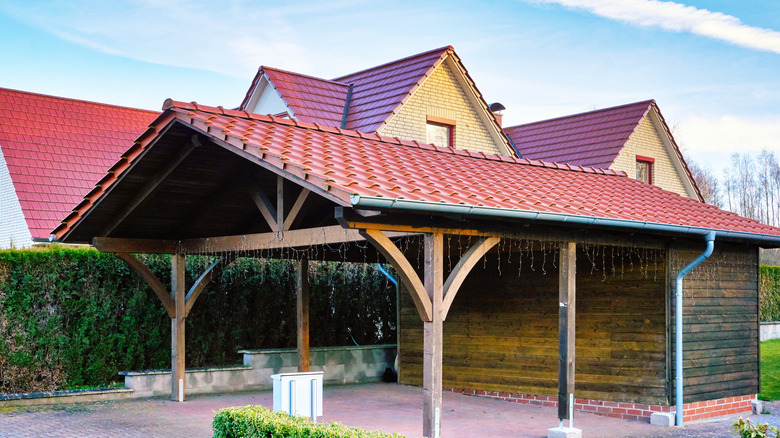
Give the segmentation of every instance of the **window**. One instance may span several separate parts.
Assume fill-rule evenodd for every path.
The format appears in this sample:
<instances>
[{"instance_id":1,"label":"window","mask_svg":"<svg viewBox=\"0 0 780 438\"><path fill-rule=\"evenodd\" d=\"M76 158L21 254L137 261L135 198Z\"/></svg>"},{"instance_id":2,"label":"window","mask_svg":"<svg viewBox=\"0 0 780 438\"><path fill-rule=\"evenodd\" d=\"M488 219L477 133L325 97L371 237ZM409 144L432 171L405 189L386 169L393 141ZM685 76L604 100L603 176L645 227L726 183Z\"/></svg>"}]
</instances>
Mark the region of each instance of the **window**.
<instances>
[{"instance_id":1,"label":"window","mask_svg":"<svg viewBox=\"0 0 780 438\"><path fill-rule=\"evenodd\" d=\"M427 116L426 133L427 137L426 142L441 147L454 147L454 135L455 121L438 117L431 116Z\"/></svg>"},{"instance_id":2,"label":"window","mask_svg":"<svg viewBox=\"0 0 780 438\"><path fill-rule=\"evenodd\" d=\"M653 166L654 160L653 158L636 155L636 179L649 184L653 184Z\"/></svg>"}]
</instances>

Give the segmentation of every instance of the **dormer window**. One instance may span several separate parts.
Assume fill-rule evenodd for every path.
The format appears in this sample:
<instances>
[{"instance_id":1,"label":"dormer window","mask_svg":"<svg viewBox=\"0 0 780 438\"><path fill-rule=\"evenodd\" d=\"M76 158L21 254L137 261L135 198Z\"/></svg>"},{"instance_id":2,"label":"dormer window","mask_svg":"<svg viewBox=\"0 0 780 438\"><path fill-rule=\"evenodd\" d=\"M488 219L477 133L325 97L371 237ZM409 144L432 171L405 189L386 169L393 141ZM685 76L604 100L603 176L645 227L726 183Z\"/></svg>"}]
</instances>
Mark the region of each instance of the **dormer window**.
<instances>
[{"instance_id":1,"label":"dormer window","mask_svg":"<svg viewBox=\"0 0 780 438\"><path fill-rule=\"evenodd\" d=\"M653 184L653 166L654 160L653 158L636 155L636 179L649 184Z\"/></svg>"},{"instance_id":2,"label":"dormer window","mask_svg":"<svg viewBox=\"0 0 780 438\"><path fill-rule=\"evenodd\" d=\"M447 119L439 117L427 116L426 132L427 136L427 143L442 147L454 147L454 140L455 120Z\"/></svg>"}]
</instances>

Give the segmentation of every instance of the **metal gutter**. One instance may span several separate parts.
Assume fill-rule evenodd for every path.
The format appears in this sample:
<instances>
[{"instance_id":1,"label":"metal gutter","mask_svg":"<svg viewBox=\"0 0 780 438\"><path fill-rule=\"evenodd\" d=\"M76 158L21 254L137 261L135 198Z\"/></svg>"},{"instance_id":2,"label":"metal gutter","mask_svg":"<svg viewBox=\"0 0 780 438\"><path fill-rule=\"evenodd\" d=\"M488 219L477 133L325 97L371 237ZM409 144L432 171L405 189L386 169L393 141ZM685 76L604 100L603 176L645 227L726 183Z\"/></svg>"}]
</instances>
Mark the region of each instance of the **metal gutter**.
<instances>
[{"instance_id":1,"label":"metal gutter","mask_svg":"<svg viewBox=\"0 0 780 438\"><path fill-rule=\"evenodd\" d=\"M682 322L683 314L682 310L683 304L683 278L712 254L714 247L714 242L716 235L715 231L711 231L704 236L707 243L707 249L693 261L682 269L678 274L676 278L675 293L675 321L676 325L675 338L675 377L676 382L675 386L676 410L676 426L683 426L683 320Z\"/></svg>"},{"instance_id":2,"label":"metal gutter","mask_svg":"<svg viewBox=\"0 0 780 438\"><path fill-rule=\"evenodd\" d=\"M774 244L780 246L780 235L774 235L724 230L717 230L701 227L658 223L654 222L623 219L616 219L577 215L562 213L540 212L505 208L445 203L356 195L352 195L350 199L352 206L369 209L382 209L405 210L423 213L438 213L452 215L466 215L537 221L551 222L578 225L589 225L658 232L666 232L705 236L709 233L714 231L722 238L729 238Z\"/></svg>"}]
</instances>

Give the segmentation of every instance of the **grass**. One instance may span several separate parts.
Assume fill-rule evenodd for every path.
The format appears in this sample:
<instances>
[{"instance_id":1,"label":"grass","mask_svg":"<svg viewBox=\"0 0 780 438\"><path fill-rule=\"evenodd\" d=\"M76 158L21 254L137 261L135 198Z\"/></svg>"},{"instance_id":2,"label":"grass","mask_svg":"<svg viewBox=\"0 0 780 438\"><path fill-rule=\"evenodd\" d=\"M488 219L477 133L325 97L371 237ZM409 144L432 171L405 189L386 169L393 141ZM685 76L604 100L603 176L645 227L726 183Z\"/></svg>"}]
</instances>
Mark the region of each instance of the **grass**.
<instances>
[{"instance_id":1,"label":"grass","mask_svg":"<svg viewBox=\"0 0 780 438\"><path fill-rule=\"evenodd\" d=\"M775 400L780 400L780 339L761 342L761 391L758 395L759 399L768 401Z\"/></svg>"}]
</instances>

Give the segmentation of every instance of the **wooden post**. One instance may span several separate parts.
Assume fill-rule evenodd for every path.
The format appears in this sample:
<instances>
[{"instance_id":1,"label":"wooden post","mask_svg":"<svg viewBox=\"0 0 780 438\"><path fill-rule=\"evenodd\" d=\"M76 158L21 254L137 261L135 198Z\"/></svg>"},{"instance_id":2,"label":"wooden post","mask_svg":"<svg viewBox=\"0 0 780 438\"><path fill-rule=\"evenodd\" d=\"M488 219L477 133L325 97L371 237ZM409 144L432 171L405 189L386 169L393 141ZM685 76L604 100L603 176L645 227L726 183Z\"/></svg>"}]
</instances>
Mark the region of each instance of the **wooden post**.
<instances>
[{"instance_id":1,"label":"wooden post","mask_svg":"<svg viewBox=\"0 0 780 438\"><path fill-rule=\"evenodd\" d=\"M575 346L576 280L576 242L561 242L559 252L560 259L559 264L559 353L558 402L558 420L568 419L571 423L569 412L569 396L574 393Z\"/></svg>"},{"instance_id":2,"label":"wooden post","mask_svg":"<svg viewBox=\"0 0 780 438\"><path fill-rule=\"evenodd\" d=\"M181 254L175 254L171 256L172 270L172 292L175 304L175 316L171 320L171 358L172 362L171 375L171 399L175 401L184 401L184 395L186 379L185 376L185 304L186 292L185 275L186 267L185 256Z\"/></svg>"},{"instance_id":3,"label":"wooden post","mask_svg":"<svg viewBox=\"0 0 780 438\"><path fill-rule=\"evenodd\" d=\"M425 289L432 303L431 310L432 316L431 321L424 321L424 374L423 378L424 396L423 419L423 436L433 438L439 438L442 398L442 364L443 330L443 234L439 233L425 234L424 246L425 262L424 283Z\"/></svg>"},{"instance_id":4,"label":"wooden post","mask_svg":"<svg viewBox=\"0 0 780 438\"><path fill-rule=\"evenodd\" d=\"M309 295L308 272L308 260L304 258L299 263L296 278L297 316L297 338L298 372L310 372L309 330Z\"/></svg>"}]
</instances>

